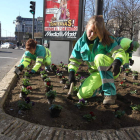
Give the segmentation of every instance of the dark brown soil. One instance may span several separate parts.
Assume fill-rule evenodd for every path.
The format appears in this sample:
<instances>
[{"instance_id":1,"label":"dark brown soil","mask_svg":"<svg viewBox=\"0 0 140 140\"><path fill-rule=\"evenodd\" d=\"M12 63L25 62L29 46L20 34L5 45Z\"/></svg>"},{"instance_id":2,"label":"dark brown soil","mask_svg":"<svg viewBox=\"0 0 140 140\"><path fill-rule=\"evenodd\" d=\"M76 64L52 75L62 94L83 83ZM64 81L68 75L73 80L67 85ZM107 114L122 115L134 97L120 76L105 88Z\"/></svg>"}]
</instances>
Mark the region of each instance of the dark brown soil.
<instances>
[{"instance_id":1,"label":"dark brown soil","mask_svg":"<svg viewBox=\"0 0 140 140\"><path fill-rule=\"evenodd\" d=\"M134 81L140 84L140 77L137 81L132 79L132 73L126 76L126 80L123 80L124 76L122 72L115 82L117 90L117 99L115 105L103 105L102 102L103 99L101 95L87 99L87 105L80 109L79 110L75 104L79 101L77 97L73 95L75 100L68 100L66 97L69 89L64 89L64 84L61 84L60 81L53 72L49 72L49 76L51 79L53 86L53 90L56 90L57 94L56 98L54 103L63 106L60 116L56 118L52 118L50 114L49 105L45 96L45 86L43 81L39 74L34 75L30 78L30 82L33 89L31 94L27 95L30 97L31 101L35 102L35 105L30 109L32 110L23 111L22 114L19 114L19 109L17 105L18 101L20 100L19 95L22 85L21 80L23 77L23 75L20 75L20 80L18 80L17 84L9 94L4 106L4 109L6 113L12 116L34 123L52 127L59 127L68 129L79 130L87 130L116 129L125 127L138 126L140 125L140 116L139 112L133 111L130 105L135 104L140 105L140 86L133 85ZM83 115L91 113L89 112L93 111L97 119L89 122L83 119ZM120 118L115 117L114 113L116 110L120 110L125 111L125 115ZM84 76L86 74L81 70L87 70L87 66L82 64L81 68L83 68L77 72ZM121 81L125 82L126 86L125 88L119 85ZM62 70L64 76L68 77L68 73L66 70ZM132 94L129 92L137 90L137 94ZM81 83L77 82L77 86ZM56 66L60 69L62 68Z\"/></svg>"}]
</instances>

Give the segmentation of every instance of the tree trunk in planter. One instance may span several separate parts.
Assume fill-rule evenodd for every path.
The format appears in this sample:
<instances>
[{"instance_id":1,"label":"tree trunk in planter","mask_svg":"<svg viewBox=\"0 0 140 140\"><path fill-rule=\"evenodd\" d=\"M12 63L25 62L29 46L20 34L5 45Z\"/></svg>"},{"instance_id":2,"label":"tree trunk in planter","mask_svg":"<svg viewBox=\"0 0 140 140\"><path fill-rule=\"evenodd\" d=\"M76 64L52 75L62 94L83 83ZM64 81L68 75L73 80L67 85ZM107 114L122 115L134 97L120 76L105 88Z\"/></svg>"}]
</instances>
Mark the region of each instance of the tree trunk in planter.
<instances>
[{"instance_id":1,"label":"tree trunk in planter","mask_svg":"<svg viewBox=\"0 0 140 140\"><path fill-rule=\"evenodd\" d=\"M51 109L51 117L59 117L59 116L61 112L61 110L59 109Z\"/></svg>"},{"instance_id":2,"label":"tree trunk in planter","mask_svg":"<svg viewBox=\"0 0 140 140\"><path fill-rule=\"evenodd\" d=\"M138 80L138 76L133 76L133 80Z\"/></svg>"},{"instance_id":3,"label":"tree trunk in planter","mask_svg":"<svg viewBox=\"0 0 140 140\"><path fill-rule=\"evenodd\" d=\"M54 102L55 98L47 97L47 100L48 104L52 104Z\"/></svg>"}]
</instances>

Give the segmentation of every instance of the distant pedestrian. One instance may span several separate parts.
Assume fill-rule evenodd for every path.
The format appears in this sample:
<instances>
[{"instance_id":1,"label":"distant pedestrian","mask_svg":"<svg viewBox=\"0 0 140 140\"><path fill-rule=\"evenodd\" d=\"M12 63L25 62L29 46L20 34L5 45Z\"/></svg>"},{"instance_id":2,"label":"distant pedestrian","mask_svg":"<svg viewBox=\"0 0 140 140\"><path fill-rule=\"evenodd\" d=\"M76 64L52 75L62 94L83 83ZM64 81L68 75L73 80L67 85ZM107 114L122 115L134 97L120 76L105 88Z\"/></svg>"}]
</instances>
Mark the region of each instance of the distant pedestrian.
<instances>
[{"instance_id":1,"label":"distant pedestrian","mask_svg":"<svg viewBox=\"0 0 140 140\"><path fill-rule=\"evenodd\" d=\"M19 41L17 41L17 46L19 49Z\"/></svg>"},{"instance_id":2,"label":"distant pedestrian","mask_svg":"<svg viewBox=\"0 0 140 140\"><path fill-rule=\"evenodd\" d=\"M25 43L23 41L22 46L22 48L25 48Z\"/></svg>"}]
</instances>

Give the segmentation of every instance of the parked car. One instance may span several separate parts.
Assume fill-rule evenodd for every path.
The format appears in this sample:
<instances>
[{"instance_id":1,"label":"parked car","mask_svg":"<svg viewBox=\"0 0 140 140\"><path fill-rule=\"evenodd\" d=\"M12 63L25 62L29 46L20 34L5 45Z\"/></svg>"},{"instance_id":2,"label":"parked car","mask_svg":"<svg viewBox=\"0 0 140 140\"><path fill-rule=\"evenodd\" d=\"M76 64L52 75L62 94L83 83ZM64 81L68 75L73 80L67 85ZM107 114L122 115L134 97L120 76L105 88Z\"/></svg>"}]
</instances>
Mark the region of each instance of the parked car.
<instances>
[{"instance_id":1,"label":"parked car","mask_svg":"<svg viewBox=\"0 0 140 140\"><path fill-rule=\"evenodd\" d=\"M11 48L13 49L17 46L11 42L6 42L2 44L1 47L2 48L8 48L6 49Z\"/></svg>"}]
</instances>

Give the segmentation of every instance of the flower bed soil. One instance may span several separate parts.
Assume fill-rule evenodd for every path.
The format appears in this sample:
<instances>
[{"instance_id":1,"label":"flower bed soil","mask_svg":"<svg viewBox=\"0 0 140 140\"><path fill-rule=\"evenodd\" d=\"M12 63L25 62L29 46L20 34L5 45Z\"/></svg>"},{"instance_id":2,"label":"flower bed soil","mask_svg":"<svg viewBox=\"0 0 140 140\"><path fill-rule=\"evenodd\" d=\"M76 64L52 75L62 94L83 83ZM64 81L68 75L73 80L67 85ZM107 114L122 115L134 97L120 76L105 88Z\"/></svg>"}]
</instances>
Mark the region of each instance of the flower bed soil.
<instances>
[{"instance_id":1,"label":"flower bed soil","mask_svg":"<svg viewBox=\"0 0 140 140\"><path fill-rule=\"evenodd\" d=\"M31 94L27 95L30 97L31 101L35 102L35 105L30 109L32 110L23 111L19 113L19 110L17 104L20 99L19 94L21 90L22 83L20 82L24 75L20 75L20 79L17 83L15 87L10 92L6 101L4 105L4 109L6 113L10 115L30 122L46 126L55 127L59 127L68 129L79 130L91 130L112 129L116 129L125 127L138 126L140 125L140 113L137 111L134 112L130 106L130 105L135 104L140 105L140 86L133 85L133 82L136 82L140 84L140 78L137 80L133 80L131 72L127 77L125 82L126 86L125 88L119 85L122 80L123 82L124 73L121 73L119 77L115 81L117 92L117 99L115 105L103 105L102 102L103 99L101 95L88 99L87 100L87 105L80 109L79 110L75 104L79 101L77 97L73 95L74 100L70 100L66 98L69 89L64 89L64 84L61 84L60 81L53 72L48 72L49 76L51 79L53 86L53 90L56 90L57 94L56 98L54 103L62 106L63 108L59 117L55 118L51 118L49 107L51 106L47 102L45 95L45 86L40 74L36 74L30 78L30 82L33 89ZM96 119L89 122L83 119L83 115L91 113L91 111L96 115ZM115 110L120 110L125 111L125 115L120 118L116 118L114 114ZM87 65L82 64L81 68L83 68L77 72L84 76L85 76L85 72L80 72L83 70L87 70ZM68 73L66 70L62 70L64 76L68 77ZM131 94L130 91L135 91L133 90L137 90L137 94ZM56 66L60 69L62 68ZM76 83L79 85L79 82Z\"/></svg>"}]
</instances>

